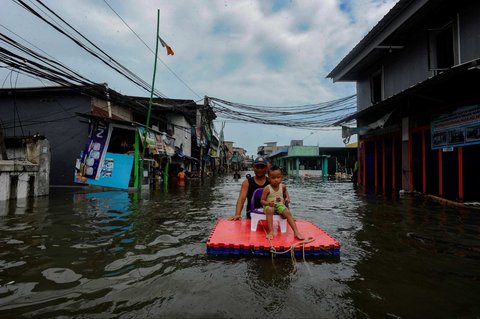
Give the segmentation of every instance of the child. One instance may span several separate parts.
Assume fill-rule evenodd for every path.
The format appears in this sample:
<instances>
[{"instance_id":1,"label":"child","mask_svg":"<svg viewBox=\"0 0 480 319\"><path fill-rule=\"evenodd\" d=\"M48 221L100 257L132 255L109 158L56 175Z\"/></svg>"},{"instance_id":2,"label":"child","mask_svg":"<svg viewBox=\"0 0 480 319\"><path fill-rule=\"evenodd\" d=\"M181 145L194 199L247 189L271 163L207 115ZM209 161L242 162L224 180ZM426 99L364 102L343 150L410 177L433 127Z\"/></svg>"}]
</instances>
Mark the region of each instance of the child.
<instances>
[{"instance_id":1,"label":"child","mask_svg":"<svg viewBox=\"0 0 480 319\"><path fill-rule=\"evenodd\" d=\"M269 172L269 177L270 185L265 186L260 203L264 206L264 213L266 214L268 227L267 239L273 239L273 214L276 213L280 214L282 218L286 218L293 231L296 238L303 240L304 236L299 232L292 215L289 210L285 205L290 200L286 185L282 184L283 175L279 166L273 166Z\"/></svg>"}]
</instances>

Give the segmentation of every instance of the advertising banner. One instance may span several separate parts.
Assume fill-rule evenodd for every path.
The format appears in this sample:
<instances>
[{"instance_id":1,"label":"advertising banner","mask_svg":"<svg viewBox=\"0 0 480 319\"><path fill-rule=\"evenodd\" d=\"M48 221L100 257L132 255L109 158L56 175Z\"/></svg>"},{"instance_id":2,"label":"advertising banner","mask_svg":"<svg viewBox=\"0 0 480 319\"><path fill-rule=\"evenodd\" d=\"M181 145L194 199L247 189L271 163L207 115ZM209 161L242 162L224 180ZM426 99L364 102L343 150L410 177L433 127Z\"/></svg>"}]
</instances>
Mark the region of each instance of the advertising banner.
<instances>
[{"instance_id":1,"label":"advertising banner","mask_svg":"<svg viewBox=\"0 0 480 319\"><path fill-rule=\"evenodd\" d=\"M143 146L144 144L144 147L152 149L152 150L156 148L155 135L155 133L151 131L148 131L145 139L145 128L141 127L138 127L139 135Z\"/></svg>"},{"instance_id":2,"label":"advertising banner","mask_svg":"<svg viewBox=\"0 0 480 319\"><path fill-rule=\"evenodd\" d=\"M134 159L134 155L124 154L119 154L107 152L102 166L100 171L99 180L94 180L88 179L86 183L90 185L109 187L117 188L122 189L128 189Z\"/></svg>"},{"instance_id":3,"label":"advertising banner","mask_svg":"<svg viewBox=\"0 0 480 319\"><path fill-rule=\"evenodd\" d=\"M109 127L109 123L101 121L95 121L90 124L90 129L86 144L81 157L76 166L76 182L85 182L85 179L98 179L99 177L101 166L104 160L111 134L111 128Z\"/></svg>"},{"instance_id":4,"label":"advertising banner","mask_svg":"<svg viewBox=\"0 0 480 319\"><path fill-rule=\"evenodd\" d=\"M438 149L463 146L480 143L480 105L474 105L472 106L462 107L449 114L444 114L438 117L431 122L431 149Z\"/></svg>"}]
</instances>

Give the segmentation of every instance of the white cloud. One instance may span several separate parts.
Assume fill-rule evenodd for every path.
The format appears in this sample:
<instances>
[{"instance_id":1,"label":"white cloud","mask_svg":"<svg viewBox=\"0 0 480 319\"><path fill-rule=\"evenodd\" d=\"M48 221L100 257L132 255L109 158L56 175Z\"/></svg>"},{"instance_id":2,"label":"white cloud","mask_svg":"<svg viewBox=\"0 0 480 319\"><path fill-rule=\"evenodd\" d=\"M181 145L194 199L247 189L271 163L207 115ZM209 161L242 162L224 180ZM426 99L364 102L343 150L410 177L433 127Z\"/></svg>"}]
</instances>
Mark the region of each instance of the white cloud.
<instances>
[{"instance_id":1,"label":"white cloud","mask_svg":"<svg viewBox=\"0 0 480 319\"><path fill-rule=\"evenodd\" d=\"M160 34L174 49L176 55L167 57L164 49L160 46L159 57L199 95L194 94L159 62L155 87L169 97L199 100L205 95L247 104L288 106L328 101L354 93L354 84L334 83L324 77L388 11L396 0L346 0L349 10L342 10L340 0L264 1L239 0L205 1L181 0L124 1L106 0L139 36L154 50L155 42L157 9L160 9ZM52 0L44 2L72 25L116 59L145 80L151 83L153 55L102 1L86 0L73 2L69 1ZM98 82L108 82L109 86L123 94L148 95L81 50L63 36L12 2L3 2L0 14L1 23L87 77ZM288 144L291 139L299 139L308 136L304 143L323 146L341 146L341 132L320 132L310 135L310 131L245 124L227 123L225 137L235 142L236 146L245 147L251 155L262 142L277 140L278 144ZM42 85L20 75L17 85ZM1 68L0 84L8 77L8 70ZM14 36L0 26L0 32Z\"/></svg>"}]
</instances>

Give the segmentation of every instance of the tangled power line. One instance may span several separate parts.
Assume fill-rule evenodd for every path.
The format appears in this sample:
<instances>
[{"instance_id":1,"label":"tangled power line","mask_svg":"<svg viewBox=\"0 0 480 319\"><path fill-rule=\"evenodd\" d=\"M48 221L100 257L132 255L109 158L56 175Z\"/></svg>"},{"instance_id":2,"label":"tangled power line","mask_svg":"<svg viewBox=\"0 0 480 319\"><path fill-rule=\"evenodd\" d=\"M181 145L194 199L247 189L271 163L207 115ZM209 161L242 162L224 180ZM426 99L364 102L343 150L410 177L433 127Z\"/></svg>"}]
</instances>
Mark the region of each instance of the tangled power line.
<instances>
[{"instance_id":1,"label":"tangled power line","mask_svg":"<svg viewBox=\"0 0 480 319\"><path fill-rule=\"evenodd\" d=\"M355 112L356 108L355 94L346 97L322 103L280 107L243 104L212 97L208 97L208 102L219 119L223 119L268 125L277 125L295 128L314 130L334 129L333 123ZM30 46L23 44L0 32L0 62L19 73L41 79L45 79L63 86L72 87L78 85L99 85L61 62L1 24L2 28L15 35ZM40 0L11 0L16 4L44 22L116 72L147 92L151 90L151 85L142 79L86 37L58 14ZM146 44L106 1L103 1L143 43L151 50ZM162 93L154 88L154 94L158 97L167 97ZM198 96L180 77L179 80Z\"/></svg>"},{"instance_id":2,"label":"tangled power line","mask_svg":"<svg viewBox=\"0 0 480 319\"><path fill-rule=\"evenodd\" d=\"M94 82L84 77L53 58L37 52L33 49L21 44L0 32L0 44L3 43L0 47L0 61L7 65L11 68L36 77L46 79L63 86L82 85L92 85ZM30 1L31 5L22 0L11 0L16 4L30 13L76 44L79 47L89 54L102 62L111 69L124 77L134 84L148 92L151 90L151 85L145 81L113 57L107 53L89 39L49 7L39 0L35 2ZM162 93L154 88L154 94L158 97L167 97ZM5 29L11 32L9 29L2 25L1 26Z\"/></svg>"},{"instance_id":3,"label":"tangled power line","mask_svg":"<svg viewBox=\"0 0 480 319\"><path fill-rule=\"evenodd\" d=\"M319 129L332 128L334 122L356 112L356 94L338 99L316 104L312 104L280 107L274 106L257 106L232 102L213 97L208 97L209 102L218 118L269 125L275 125L312 130Z\"/></svg>"}]
</instances>

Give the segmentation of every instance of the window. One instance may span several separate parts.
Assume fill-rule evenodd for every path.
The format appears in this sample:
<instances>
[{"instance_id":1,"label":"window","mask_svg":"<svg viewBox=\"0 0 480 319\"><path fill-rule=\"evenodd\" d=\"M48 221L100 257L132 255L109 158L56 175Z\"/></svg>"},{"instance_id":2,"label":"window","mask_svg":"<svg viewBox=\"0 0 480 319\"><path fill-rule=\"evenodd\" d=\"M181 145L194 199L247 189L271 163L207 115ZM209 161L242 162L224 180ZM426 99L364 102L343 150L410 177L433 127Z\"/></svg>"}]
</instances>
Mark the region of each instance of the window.
<instances>
[{"instance_id":1,"label":"window","mask_svg":"<svg viewBox=\"0 0 480 319\"><path fill-rule=\"evenodd\" d=\"M429 39L428 44L429 69L435 75L450 68L458 63L458 40L456 23L453 21L440 28L436 28L428 30Z\"/></svg>"},{"instance_id":2,"label":"window","mask_svg":"<svg viewBox=\"0 0 480 319\"><path fill-rule=\"evenodd\" d=\"M383 96L382 91L383 78L381 69L380 71L379 69L378 71L372 74L370 80L371 98L371 102L374 104L381 101Z\"/></svg>"}]
</instances>

